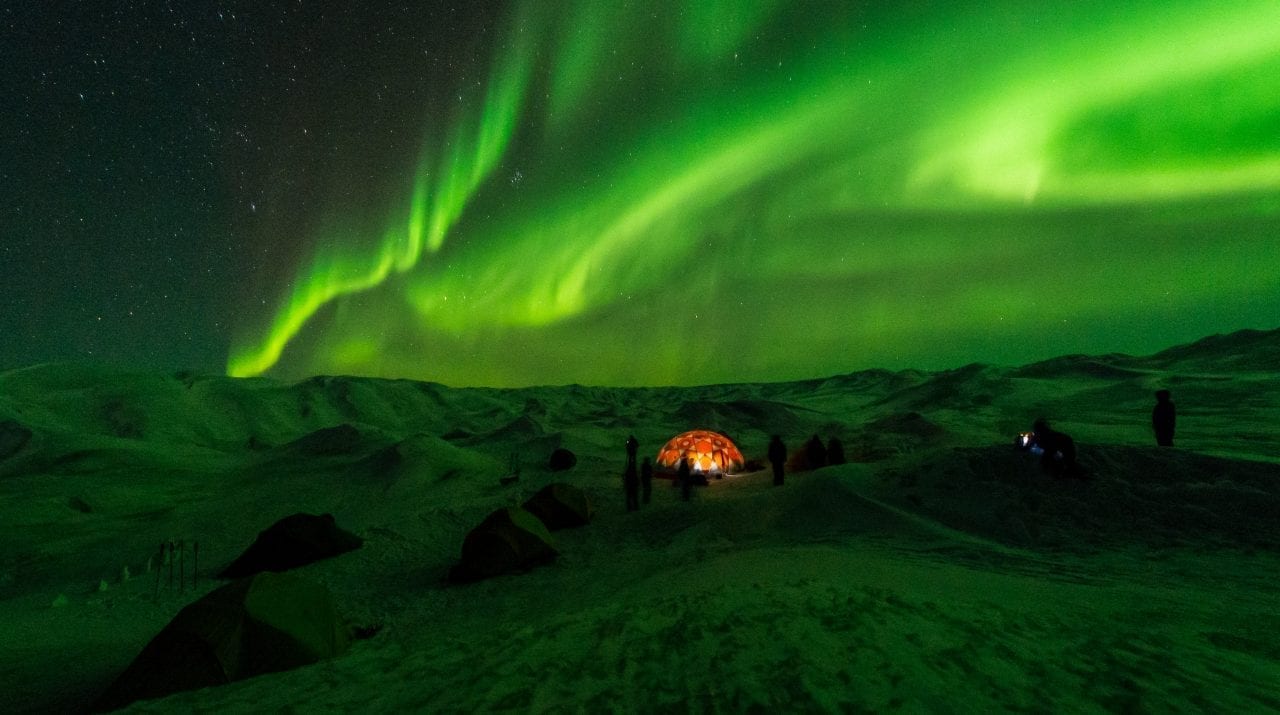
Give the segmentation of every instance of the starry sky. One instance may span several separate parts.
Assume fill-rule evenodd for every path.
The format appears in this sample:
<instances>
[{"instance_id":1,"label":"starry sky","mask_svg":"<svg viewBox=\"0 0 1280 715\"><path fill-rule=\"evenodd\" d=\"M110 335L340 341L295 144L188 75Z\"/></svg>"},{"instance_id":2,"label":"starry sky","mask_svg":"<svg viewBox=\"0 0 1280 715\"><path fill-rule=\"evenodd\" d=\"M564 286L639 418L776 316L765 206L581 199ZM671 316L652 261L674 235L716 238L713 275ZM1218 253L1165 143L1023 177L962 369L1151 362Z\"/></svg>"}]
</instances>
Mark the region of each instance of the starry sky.
<instances>
[{"instance_id":1,"label":"starry sky","mask_svg":"<svg viewBox=\"0 0 1280 715\"><path fill-rule=\"evenodd\" d=\"M298 378L320 372L412 378L462 385L596 384L645 385L800 379L873 367L941 369L975 361L1010 364L1075 352L1147 353L1211 333L1280 325L1280 36L1280 3L1270 0L1016 2L703 0L649 2L474 3L144 2L56 4L0 2L3 109L0 113L0 268L0 368L54 360L99 360L145 367Z\"/></svg>"}]
</instances>

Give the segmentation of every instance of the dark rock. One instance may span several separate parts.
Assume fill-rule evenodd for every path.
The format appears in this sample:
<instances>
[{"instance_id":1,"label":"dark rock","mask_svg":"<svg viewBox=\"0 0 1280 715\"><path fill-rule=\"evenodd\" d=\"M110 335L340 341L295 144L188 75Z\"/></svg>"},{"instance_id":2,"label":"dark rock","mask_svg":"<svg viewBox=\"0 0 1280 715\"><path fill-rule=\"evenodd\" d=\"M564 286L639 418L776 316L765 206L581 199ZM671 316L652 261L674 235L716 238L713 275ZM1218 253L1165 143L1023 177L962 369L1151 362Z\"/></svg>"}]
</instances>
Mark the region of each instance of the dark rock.
<instances>
[{"instance_id":1,"label":"dark rock","mask_svg":"<svg viewBox=\"0 0 1280 715\"><path fill-rule=\"evenodd\" d=\"M247 550L219 575L223 578L236 578L266 571L281 572L360 548L364 544L361 538L336 526L335 520L331 514L316 515L300 513L283 518L260 533Z\"/></svg>"},{"instance_id":2,"label":"dark rock","mask_svg":"<svg viewBox=\"0 0 1280 715\"><path fill-rule=\"evenodd\" d=\"M576 465L577 461L576 455L568 449L562 448L557 448L550 456L548 463L549 468L553 471L565 471L571 469Z\"/></svg>"},{"instance_id":3,"label":"dark rock","mask_svg":"<svg viewBox=\"0 0 1280 715\"><path fill-rule=\"evenodd\" d=\"M523 509L511 507L493 512L479 525L466 535L462 549L462 559L449 571L449 581L456 583L467 583L508 573L523 571L554 560L558 554L553 545L549 532L539 519Z\"/></svg>"},{"instance_id":4,"label":"dark rock","mask_svg":"<svg viewBox=\"0 0 1280 715\"><path fill-rule=\"evenodd\" d=\"M92 706L93 712L113 711L134 702L227 683L258 675L289 670L339 655L350 646L350 633L325 586L294 576L281 574L261 574L220 587L183 609L151 641Z\"/></svg>"}]
</instances>

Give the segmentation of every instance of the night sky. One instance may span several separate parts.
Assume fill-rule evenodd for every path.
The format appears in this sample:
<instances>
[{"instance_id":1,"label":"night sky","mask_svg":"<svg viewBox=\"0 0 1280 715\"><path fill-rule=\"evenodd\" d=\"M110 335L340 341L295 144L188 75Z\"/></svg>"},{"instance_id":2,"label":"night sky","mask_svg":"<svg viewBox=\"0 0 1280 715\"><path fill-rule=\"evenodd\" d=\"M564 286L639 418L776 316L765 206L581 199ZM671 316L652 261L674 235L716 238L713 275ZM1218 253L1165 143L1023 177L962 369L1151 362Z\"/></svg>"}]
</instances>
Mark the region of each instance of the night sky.
<instances>
[{"instance_id":1,"label":"night sky","mask_svg":"<svg viewBox=\"0 0 1280 715\"><path fill-rule=\"evenodd\" d=\"M0 369L56 360L98 360L134 366L297 378L319 372L404 377L461 385L676 384L809 378L871 367L939 369L976 361L1010 364L1071 352L1150 352L1211 333L1280 325L1280 4L1273 0L792 2L762 1L457 3L176 3L0 3L0 210Z\"/></svg>"}]
</instances>

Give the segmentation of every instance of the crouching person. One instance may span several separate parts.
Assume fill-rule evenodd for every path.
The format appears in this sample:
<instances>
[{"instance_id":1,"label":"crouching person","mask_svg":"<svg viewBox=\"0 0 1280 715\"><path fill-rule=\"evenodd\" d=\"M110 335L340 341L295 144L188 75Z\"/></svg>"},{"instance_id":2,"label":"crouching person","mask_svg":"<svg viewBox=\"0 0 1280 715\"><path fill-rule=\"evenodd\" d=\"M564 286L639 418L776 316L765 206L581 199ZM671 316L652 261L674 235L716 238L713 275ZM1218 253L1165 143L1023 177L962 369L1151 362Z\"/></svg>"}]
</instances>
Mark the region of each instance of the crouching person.
<instances>
[{"instance_id":1,"label":"crouching person","mask_svg":"<svg viewBox=\"0 0 1280 715\"><path fill-rule=\"evenodd\" d=\"M1046 472L1059 477L1081 476L1076 460L1076 451L1074 441L1069 435L1052 429L1044 418L1035 420L1032 431L1032 444L1043 451L1041 455L1041 466Z\"/></svg>"}]
</instances>

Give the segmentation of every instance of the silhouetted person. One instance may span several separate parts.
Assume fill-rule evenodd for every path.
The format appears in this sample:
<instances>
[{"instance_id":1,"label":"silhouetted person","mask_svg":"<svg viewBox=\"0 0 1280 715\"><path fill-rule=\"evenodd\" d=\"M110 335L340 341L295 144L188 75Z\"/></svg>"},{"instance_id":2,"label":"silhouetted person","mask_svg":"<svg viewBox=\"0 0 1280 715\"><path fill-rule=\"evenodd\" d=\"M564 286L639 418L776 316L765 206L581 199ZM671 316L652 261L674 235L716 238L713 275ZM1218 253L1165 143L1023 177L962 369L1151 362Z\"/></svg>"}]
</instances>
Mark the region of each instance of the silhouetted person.
<instances>
[{"instance_id":1,"label":"silhouetted person","mask_svg":"<svg viewBox=\"0 0 1280 715\"><path fill-rule=\"evenodd\" d=\"M649 504L651 500L652 480L653 469L649 457L645 457L640 466L640 481L642 492L642 500L644 504Z\"/></svg>"},{"instance_id":2,"label":"silhouetted person","mask_svg":"<svg viewBox=\"0 0 1280 715\"><path fill-rule=\"evenodd\" d=\"M636 465L636 460L639 443L634 435L630 435L625 443L627 456L627 463L633 467Z\"/></svg>"},{"instance_id":3,"label":"silhouetted person","mask_svg":"<svg viewBox=\"0 0 1280 715\"><path fill-rule=\"evenodd\" d=\"M838 438L832 437L828 442L826 452L826 456L828 464L835 465L844 464L846 460L842 443Z\"/></svg>"},{"instance_id":4,"label":"silhouetted person","mask_svg":"<svg viewBox=\"0 0 1280 715\"><path fill-rule=\"evenodd\" d=\"M1040 418L1033 425L1033 437L1035 444L1042 449L1041 463L1043 470L1062 476L1073 476L1077 472L1075 444L1072 438L1064 433L1053 430L1044 418Z\"/></svg>"},{"instance_id":5,"label":"silhouetted person","mask_svg":"<svg viewBox=\"0 0 1280 715\"><path fill-rule=\"evenodd\" d=\"M787 450L779 435L773 435L768 448L768 458L772 466L773 474L773 485L780 486L784 484L784 468L787 457Z\"/></svg>"},{"instance_id":6,"label":"silhouetted person","mask_svg":"<svg viewBox=\"0 0 1280 715\"><path fill-rule=\"evenodd\" d=\"M691 460L688 458L683 458L680 463L677 474L677 480L681 489L682 498L685 502L690 500L692 483Z\"/></svg>"},{"instance_id":7,"label":"silhouetted person","mask_svg":"<svg viewBox=\"0 0 1280 715\"><path fill-rule=\"evenodd\" d=\"M815 433L805 445L806 462L810 470L821 468L827 464L827 454L826 449L820 437Z\"/></svg>"},{"instance_id":8,"label":"silhouetted person","mask_svg":"<svg viewBox=\"0 0 1280 715\"><path fill-rule=\"evenodd\" d=\"M626 466L623 479L626 504L627 512L639 510L639 479L635 462L630 460Z\"/></svg>"},{"instance_id":9,"label":"silhouetted person","mask_svg":"<svg viewBox=\"0 0 1280 715\"><path fill-rule=\"evenodd\" d=\"M1175 404L1170 399L1171 395L1169 390L1163 389L1156 391L1155 395L1157 402L1152 412L1152 425L1155 432L1157 444L1161 446L1173 446L1176 418Z\"/></svg>"}]
</instances>

